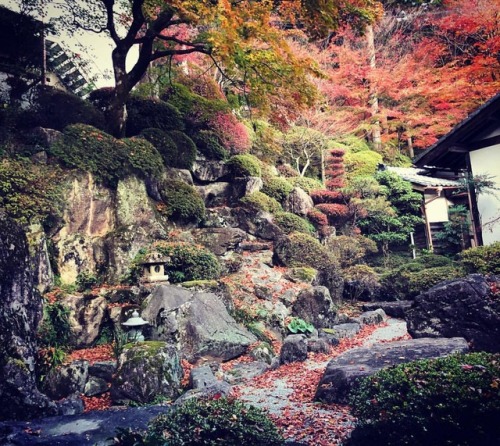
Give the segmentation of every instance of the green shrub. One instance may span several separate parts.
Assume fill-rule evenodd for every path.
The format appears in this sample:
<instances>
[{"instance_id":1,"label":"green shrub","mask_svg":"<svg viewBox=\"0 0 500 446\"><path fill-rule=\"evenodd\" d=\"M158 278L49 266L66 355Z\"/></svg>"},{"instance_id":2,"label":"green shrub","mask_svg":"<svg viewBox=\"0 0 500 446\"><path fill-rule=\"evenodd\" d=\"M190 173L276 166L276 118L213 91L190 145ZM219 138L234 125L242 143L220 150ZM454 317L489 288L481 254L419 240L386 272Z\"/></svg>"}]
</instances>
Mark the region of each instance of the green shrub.
<instances>
[{"instance_id":1,"label":"green shrub","mask_svg":"<svg viewBox=\"0 0 500 446\"><path fill-rule=\"evenodd\" d=\"M314 226L306 220L295 214L287 212L277 212L274 217L274 222L287 234L294 232L300 232L308 234L313 234L315 230Z\"/></svg>"},{"instance_id":2,"label":"green shrub","mask_svg":"<svg viewBox=\"0 0 500 446\"><path fill-rule=\"evenodd\" d=\"M127 136L133 136L137 135L143 130L149 128L157 128L165 131L174 130L184 130L184 125L180 112L173 106L163 101L157 100L147 99L132 95L127 102L127 111L126 132Z\"/></svg>"},{"instance_id":3,"label":"green shrub","mask_svg":"<svg viewBox=\"0 0 500 446\"><path fill-rule=\"evenodd\" d=\"M454 263L451 259L445 256L433 254L425 254L416 258L415 261L423 265L428 268L446 266L450 266Z\"/></svg>"},{"instance_id":4,"label":"green shrub","mask_svg":"<svg viewBox=\"0 0 500 446\"><path fill-rule=\"evenodd\" d=\"M0 208L4 209L7 214L21 224L26 225L34 223L41 223L45 226L51 226L62 215L63 199L63 189L62 185L63 173L59 167L40 164L34 164L25 160L4 159L0 161Z\"/></svg>"},{"instance_id":5,"label":"green shrub","mask_svg":"<svg viewBox=\"0 0 500 446\"><path fill-rule=\"evenodd\" d=\"M139 136L142 137L151 143L158 151L162 157L165 165L170 166L175 159L178 155L177 150L177 145L169 135L168 133L162 130L154 128L147 128L142 131Z\"/></svg>"},{"instance_id":6,"label":"green shrub","mask_svg":"<svg viewBox=\"0 0 500 446\"><path fill-rule=\"evenodd\" d=\"M258 191L244 197L240 200L243 204L247 205L254 209L258 211L263 211L273 213L282 212L282 208L279 202L276 200L259 191Z\"/></svg>"},{"instance_id":7,"label":"green shrub","mask_svg":"<svg viewBox=\"0 0 500 446\"><path fill-rule=\"evenodd\" d=\"M144 139L136 138L126 138L128 139L116 140L115 144L124 144L127 150L128 160L131 166L132 171L145 178L158 178L162 172L163 166L163 159L159 152L154 145Z\"/></svg>"},{"instance_id":8,"label":"green shrub","mask_svg":"<svg viewBox=\"0 0 500 446\"><path fill-rule=\"evenodd\" d=\"M190 221L199 222L205 217L205 206L203 200L194 187L191 186L182 181L169 179L162 182L159 186L160 195L166 206L163 212L167 217L185 222Z\"/></svg>"},{"instance_id":9,"label":"green shrub","mask_svg":"<svg viewBox=\"0 0 500 446\"><path fill-rule=\"evenodd\" d=\"M49 303L44 305L43 310L43 316L42 321L38 329L37 335L39 340L39 344L45 347L57 347L66 346L69 341L71 333L71 326L69 320L70 310L60 302L56 302L54 303Z\"/></svg>"},{"instance_id":10,"label":"green shrub","mask_svg":"<svg viewBox=\"0 0 500 446\"><path fill-rule=\"evenodd\" d=\"M255 156L248 154L239 154L241 155L236 155L230 158L227 164L233 177L261 177L261 169L259 160Z\"/></svg>"},{"instance_id":11,"label":"green shrub","mask_svg":"<svg viewBox=\"0 0 500 446\"><path fill-rule=\"evenodd\" d=\"M117 184L119 179L124 177L128 171L128 151L125 144L116 144L116 140L111 136L91 126L79 124L69 126L64 130L63 137L57 140L49 149L50 154L60 160L67 166L81 169L81 170L93 173L97 179L106 184L113 187Z\"/></svg>"},{"instance_id":12,"label":"green shrub","mask_svg":"<svg viewBox=\"0 0 500 446\"><path fill-rule=\"evenodd\" d=\"M77 291L82 292L89 290L90 290L99 283L99 281L95 275L89 272L82 272L77 275L76 282L76 287Z\"/></svg>"},{"instance_id":13,"label":"green shrub","mask_svg":"<svg viewBox=\"0 0 500 446\"><path fill-rule=\"evenodd\" d=\"M362 262L367 255L377 252L376 242L362 236L355 237L340 235L333 237L329 237L326 241L325 245L329 251L339 262L343 268Z\"/></svg>"},{"instance_id":14,"label":"green shrub","mask_svg":"<svg viewBox=\"0 0 500 446\"><path fill-rule=\"evenodd\" d=\"M303 233L296 232L290 234L286 237L282 238L275 243L274 252L274 258L278 263L288 267L293 267L306 266L323 269L335 264L334 260L329 254L323 245L315 238L310 235Z\"/></svg>"},{"instance_id":15,"label":"green shrub","mask_svg":"<svg viewBox=\"0 0 500 446\"><path fill-rule=\"evenodd\" d=\"M169 159L164 158L167 165L171 167L182 169L191 169L196 157L196 146L190 137L180 131L174 130L167 133L176 145L176 150Z\"/></svg>"},{"instance_id":16,"label":"green shrub","mask_svg":"<svg viewBox=\"0 0 500 446\"><path fill-rule=\"evenodd\" d=\"M412 262L399 268L399 269L383 276L381 282L384 291L384 295L391 297L397 300L411 299L435 285L443 281L463 277L464 273L462 269L452 266L447 266L431 268L425 268L420 264L416 262Z\"/></svg>"},{"instance_id":17,"label":"green shrub","mask_svg":"<svg viewBox=\"0 0 500 446\"><path fill-rule=\"evenodd\" d=\"M209 159L221 160L225 160L229 156L229 152L225 149L221 143L219 138L215 132L208 130L202 130L191 137L194 142L200 153L204 155Z\"/></svg>"},{"instance_id":18,"label":"green shrub","mask_svg":"<svg viewBox=\"0 0 500 446\"><path fill-rule=\"evenodd\" d=\"M455 446L488 445L497 444L500 437L500 425L497 420L500 409L500 354L473 353L471 354L457 354L445 358L417 361L386 369L362 380L352 394L351 399L354 414L358 419L358 428L353 437L369 439L369 444L378 445L451 445Z\"/></svg>"},{"instance_id":19,"label":"green shrub","mask_svg":"<svg viewBox=\"0 0 500 446\"><path fill-rule=\"evenodd\" d=\"M285 443L276 427L264 411L255 407L246 405L238 400L220 398L212 400L192 400L157 417L149 423L146 436L147 444L166 444L170 446L199 445L213 446L218 445L244 445L277 446Z\"/></svg>"},{"instance_id":20,"label":"green shrub","mask_svg":"<svg viewBox=\"0 0 500 446\"><path fill-rule=\"evenodd\" d=\"M177 283L196 280L204 280L219 279L221 272L221 266L216 256L202 246L179 242L158 242L152 247L157 251L166 256L170 257L170 261L166 266L166 272L169 276L169 280L173 283Z\"/></svg>"},{"instance_id":21,"label":"green shrub","mask_svg":"<svg viewBox=\"0 0 500 446\"><path fill-rule=\"evenodd\" d=\"M278 177L272 177L264 181L264 185L262 189L262 192L271 197L277 200L278 202L283 203L284 201L292 191L294 187L292 185L286 178Z\"/></svg>"},{"instance_id":22,"label":"green shrub","mask_svg":"<svg viewBox=\"0 0 500 446\"><path fill-rule=\"evenodd\" d=\"M309 194L314 190L324 189L324 187L321 181L311 178L307 177L303 177L297 176L299 177L292 177L287 180L295 187L299 187L305 191Z\"/></svg>"},{"instance_id":23,"label":"green shrub","mask_svg":"<svg viewBox=\"0 0 500 446\"><path fill-rule=\"evenodd\" d=\"M46 86L40 88L36 97L32 108L22 113L19 117L19 124L21 128L30 128L38 126L55 129L61 131L67 126L73 124L85 124L102 129L105 127L104 115L90 103L73 94L51 87Z\"/></svg>"},{"instance_id":24,"label":"green shrub","mask_svg":"<svg viewBox=\"0 0 500 446\"><path fill-rule=\"evenodd\" d=\"M500 275L500 242L496 242L491 245L471 248L462 252L460 257L462 264L468 272L472 273L491 274Z\"/></svg>"}]
</instances>

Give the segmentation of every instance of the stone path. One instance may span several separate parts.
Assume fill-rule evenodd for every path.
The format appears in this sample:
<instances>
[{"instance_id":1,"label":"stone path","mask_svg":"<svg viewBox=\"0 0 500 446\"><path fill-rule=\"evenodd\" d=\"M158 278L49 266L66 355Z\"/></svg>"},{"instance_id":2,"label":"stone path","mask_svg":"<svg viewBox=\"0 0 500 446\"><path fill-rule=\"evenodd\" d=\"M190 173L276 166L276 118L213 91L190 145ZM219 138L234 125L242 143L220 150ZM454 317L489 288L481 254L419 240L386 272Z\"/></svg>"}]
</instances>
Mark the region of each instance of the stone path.
<instances>
[{"instance_id":1,"label":"stone path","mask_svg":"<svg viewBox=\"0 0 500 446\"><path fill-rule=\"evenodd\" d=\"M333 405L324 405L312 402L313 393L307 386L308 380L318 380L330 358L325 356L303 362L280 367L276 373L287 367L293 372L262 379L258 378L237 387L237 392L241 400L262 408L266 409L287 434L288 439L298 445L323 446L337 446L353 428L354 422L347 406ZM77 416L52 417L30 422L0 423L0 445L7 446L35 445L42 446L72 446L89 445L102 446L111 444L109 439L114 436L116 427L131 427L143 430L150 419L168 409L164 406L151 406L140 408L131 408L89 413ZM363 341L365 346L378 342L386 342L400 337L406 334L406 325L404 321L389 319L387 325L379 327Z\"/></svg>"}]
</instances>

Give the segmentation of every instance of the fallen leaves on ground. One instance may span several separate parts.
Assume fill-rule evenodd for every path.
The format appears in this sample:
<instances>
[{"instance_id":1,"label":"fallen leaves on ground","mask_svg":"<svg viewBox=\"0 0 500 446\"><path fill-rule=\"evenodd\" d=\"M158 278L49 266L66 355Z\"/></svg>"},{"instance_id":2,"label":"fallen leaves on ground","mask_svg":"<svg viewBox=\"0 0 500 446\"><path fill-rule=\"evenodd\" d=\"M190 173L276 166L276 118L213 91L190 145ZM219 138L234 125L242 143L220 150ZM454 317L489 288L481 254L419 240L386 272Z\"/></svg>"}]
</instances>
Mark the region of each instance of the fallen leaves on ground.
<instances>
[{"instance_id":1,"label":"fallen leaves on ground","mask_svg":"<svg viewBox=\"0 0 500 446\"><path fill-rule=\"evenodd\" d=\"M70 362L78 360L85 360L92 364L96 362L103 361L109 361L114 360L113 350L111 344L104 344L92 348L75 350L69 354L68 354L66 362Z\"/></svg>"},{"instance_id":2,"label":"fallen leaves on ground","mask_svg":"<svg viewBox=\"0 0 500 446\"><path fill-rule=\"evenodd\" d=\"M106 410L110 408L112 404L111 396L109 392L106 392L101 395L92 397L88 397L84 395L80 395L84 404L84 412L88 412L98 410Z\"/></svg>"}]
</instances>

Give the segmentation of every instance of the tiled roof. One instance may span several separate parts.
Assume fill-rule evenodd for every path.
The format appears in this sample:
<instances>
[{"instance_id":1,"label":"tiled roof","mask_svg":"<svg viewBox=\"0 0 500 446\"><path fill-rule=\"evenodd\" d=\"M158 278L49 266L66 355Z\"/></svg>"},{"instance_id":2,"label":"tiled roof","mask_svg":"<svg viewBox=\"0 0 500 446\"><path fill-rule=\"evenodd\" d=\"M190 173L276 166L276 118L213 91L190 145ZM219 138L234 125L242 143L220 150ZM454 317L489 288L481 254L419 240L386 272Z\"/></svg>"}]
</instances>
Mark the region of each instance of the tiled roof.
<instances>
[{"instance_id":1,"label":"tiled roof","mask_svg":"<svg viewBox=\"0 0 500 446\"><path fill-rule=\"evenodd\" d=\"M442 187L460 187L463 185L460 181L449 179L432 177L428 175L428 170L419 168L409 168L397 167L385 166L386 169L399 175L403 179L419 185L433 187L431 186Z\"/></svg>"}]
</instances>

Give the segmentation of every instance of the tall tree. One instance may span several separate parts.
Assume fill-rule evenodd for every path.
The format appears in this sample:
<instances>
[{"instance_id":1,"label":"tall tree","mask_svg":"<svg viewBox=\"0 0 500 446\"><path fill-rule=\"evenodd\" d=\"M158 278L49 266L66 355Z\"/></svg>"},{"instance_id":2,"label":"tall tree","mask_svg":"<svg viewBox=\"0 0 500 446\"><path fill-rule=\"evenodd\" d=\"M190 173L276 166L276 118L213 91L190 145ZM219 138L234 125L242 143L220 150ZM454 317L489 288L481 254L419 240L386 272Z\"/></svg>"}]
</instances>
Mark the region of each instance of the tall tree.
<instances>
[{"instance_id":1,"label":"tall tree","mask_svg":"<svg viewBox=\"0 0 500 446\"><path fill-rule=\"evenodd\" d=\"M279 86L295 85L294 81L313 71L314 64L309 60L297 60L289 49L284 36L284 31L272 24L286 22L302 26L315 36L323 35L338 24L340 20L347 17L361 23L373 20L372 8L377 2L373 0L289 0L285 1L245 0L133 0L122 2L111 0L90 0L83 2L79 0L22 0L26 10L41 12L43 7L52 2L63 13L57 22L69 32L82 31L109 34L114 44L112 55L115 86L113 99L110 108L110 128L117 137L124 133L125 113L124 104L132 88L138 83L153 61L194 52L208 55L228 78L234 75L243 75L242 83L246 84L250 78L254 80L254 87L270 85L277 79L288 79ZM127 72L126 61L133 47L139 47L139 54L132 68ZM190 33L183 32L187 27Z\"/></svg>"}]
</instances>

